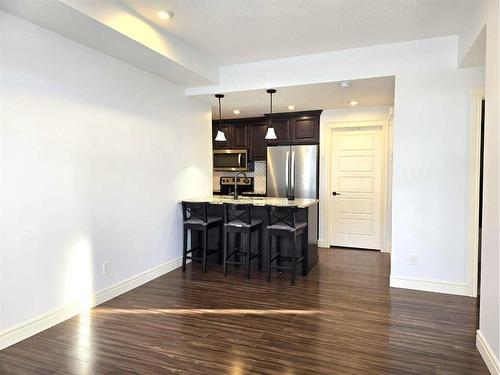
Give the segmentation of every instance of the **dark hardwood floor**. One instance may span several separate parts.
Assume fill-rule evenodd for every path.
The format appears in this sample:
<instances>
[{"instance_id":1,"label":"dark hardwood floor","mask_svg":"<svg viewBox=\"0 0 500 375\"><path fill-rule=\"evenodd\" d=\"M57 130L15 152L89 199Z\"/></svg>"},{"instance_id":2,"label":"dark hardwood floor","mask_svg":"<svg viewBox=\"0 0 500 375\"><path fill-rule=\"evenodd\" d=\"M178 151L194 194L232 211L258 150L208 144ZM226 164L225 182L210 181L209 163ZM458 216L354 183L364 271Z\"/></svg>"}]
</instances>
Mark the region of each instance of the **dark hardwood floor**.
<instances>
[{"instance_id":1,"label":"dark hardwood floor","mask_svg":"<svg viewBox=\"0 0 500 375\"><path fill-rule=\"evenodd\" d=\"M289 274L274 276L271 285L266 282L264 274L253 273L253 278L247 282L242 271L231 268L227 278L222 277L220 268L212 265L207 274L203 274L199 265L189 266L185 275L178 269L134 290L0 352L0 374L124 374L128 373L145 374L388 374L489 374L475 347L475 334L477 318L476 300L471 298L388 288L389 257L378 252L340 249L321 249L319 264L307 278L297 277L297 287L290 287Z\"/></svg>"}]
</instances>

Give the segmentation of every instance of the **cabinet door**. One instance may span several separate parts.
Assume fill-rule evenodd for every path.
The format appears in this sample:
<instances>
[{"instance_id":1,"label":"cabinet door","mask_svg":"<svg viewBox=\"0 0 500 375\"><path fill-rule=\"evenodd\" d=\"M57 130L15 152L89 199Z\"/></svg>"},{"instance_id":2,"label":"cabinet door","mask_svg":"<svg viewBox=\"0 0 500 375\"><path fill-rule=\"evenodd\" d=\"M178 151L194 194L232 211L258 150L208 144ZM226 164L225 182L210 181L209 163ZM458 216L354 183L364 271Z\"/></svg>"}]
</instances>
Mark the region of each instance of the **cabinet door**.
<instances>
[{"instance_id":1,"label":"cabinet door","mask_svg":"<svg viewBox=\"0 0 500 375\"><path fill-rule=\"evenodd\" d=\"M272 126L274 127L277 139L273 140L268 140L268 144L274 144L289 143L292 141L291 137L290 124L290 120L288 119L277 118L272 120Z\"/></svg>"},{"instance_id":2,"label":"cabinet door","mask_svg":"<svg viewBox=\"0 0 500 375\"><path fill-rule=\"evenodd\" d=\"M294 143L319 143L319 117L315 116L304 116L302 117L298 117L292 120L292 136Z\"/></svg>"},{"instance_id":3,"label":"cabinet door","mask_svg":"<svg viewBox=\"0 0 500 375\"><path fill-rule=\"evenodd\" d=\"M232 147L236 148L247 149L249 148L247 125L245 124L234 124L232 127Z\"/></svg>"},{"instance_id":4,"label":"cabinet door","mask_svg":"<svg viewBox=\"0 0 500 375\"><path fill-rule=\"evenodd\" d=\"M231 131L231 127L232 126L223 124L221 128L221 129L224 133L226 137L226 141L223 142L219 141L215 141L215 138L219 127L218 123L213 123L212 128L212 135L213 149L219 149L232 148L231 144L232 136Z\"/></svg>"},{"instance_id":5,"label":"cabinet door","mask_svg":"<svg viewBox=\"0 0 500 375\"><path fill-rule=\"evenodd\" d=\"M267 156L267 142L265 138L266 133L267 129L266 123L257 123L259 124L254 124L250 127L251 131L251 149L250 158L253 160L265 160Z\"/></svg>"}]
</instances>

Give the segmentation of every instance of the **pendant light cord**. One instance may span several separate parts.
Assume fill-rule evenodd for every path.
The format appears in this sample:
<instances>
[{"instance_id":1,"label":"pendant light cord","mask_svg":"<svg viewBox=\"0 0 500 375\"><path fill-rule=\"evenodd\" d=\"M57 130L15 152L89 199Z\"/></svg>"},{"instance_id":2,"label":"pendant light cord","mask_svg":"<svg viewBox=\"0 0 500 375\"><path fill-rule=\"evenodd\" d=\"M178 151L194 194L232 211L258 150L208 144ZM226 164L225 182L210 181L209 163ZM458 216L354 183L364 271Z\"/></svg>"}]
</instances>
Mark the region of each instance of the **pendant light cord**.
<instances>
[{"instance_id":1,"label":"pendant light cord","mask_svg":"<svg viewBox=\"0 0 500 375\"><path fill-rule=\"evenodd\" d=\"M268 93L270 94L270 108L269 123L268 128L272 128L272 124L273 106L273 94L277 92L276 91L275 89L268 89L267 92Z\"/></svg>"},{"instance_id":2,"label":"pendant light cord","mask_svg":"<svg viewBox=\"0 0 500 375\"><path fill-rule=\"evenodd\" d=\"M219 96L218 100L219 112L219 130L220 132L222 127L221 110L221 99Z\"/></svg>"},{"instance_id":3,"label":"pendant light cord","mask_svg":"<svg viewBox=\"0 0 500 375\"><path fill-rule=\"evenodd\" d=\"M274 93L271 93L270 96L270 124L272 124L273 106L272 102L273 94Z\"/></svg>"},{"instance_id":4,"label":"pendant light cord","mask_svg":"<svg viewBox=\"0 0 500 375\"><path fill-rule=\"evenodd\" d=\"M272 126L272 122L273 108L273 103L272 105L273 98L272 100L273 96L273 92L270 92L270 112L269 123L268 128L271 128Z\"/></svg>"}]
</instances>

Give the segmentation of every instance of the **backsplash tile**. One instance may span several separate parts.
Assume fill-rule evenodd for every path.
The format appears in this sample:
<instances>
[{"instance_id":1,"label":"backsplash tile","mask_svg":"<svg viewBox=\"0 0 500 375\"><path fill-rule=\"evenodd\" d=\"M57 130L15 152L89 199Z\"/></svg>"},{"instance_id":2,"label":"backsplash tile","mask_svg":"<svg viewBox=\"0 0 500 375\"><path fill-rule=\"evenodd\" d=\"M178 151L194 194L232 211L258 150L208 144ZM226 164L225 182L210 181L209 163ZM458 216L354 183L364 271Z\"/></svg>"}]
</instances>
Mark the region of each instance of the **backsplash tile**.
<instances>
[{"instance_id":1,"label":"backsplash tile","mask_svg":"<svg viewBox=\"0 0 500 375\"><path fill-rule=\"evenodd\" d=\"M254 161L254 172L245 172L248 177L254 177L254 192L257 194L266 194L266 161ZM220 177L225 176L234 176L235 172L219 171L213 171L213 192L220 192Z\"/></svg>"}]
</instances>

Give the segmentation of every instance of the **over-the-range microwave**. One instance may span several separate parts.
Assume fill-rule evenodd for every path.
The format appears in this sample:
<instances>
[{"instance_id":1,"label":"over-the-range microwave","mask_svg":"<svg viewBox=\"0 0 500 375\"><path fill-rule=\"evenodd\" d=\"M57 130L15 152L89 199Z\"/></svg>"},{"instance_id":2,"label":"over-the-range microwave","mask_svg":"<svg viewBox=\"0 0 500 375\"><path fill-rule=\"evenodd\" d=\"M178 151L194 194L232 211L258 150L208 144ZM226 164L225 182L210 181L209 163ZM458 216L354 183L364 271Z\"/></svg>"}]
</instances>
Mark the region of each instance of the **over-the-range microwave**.
<instances>
[{"instance_id":1,"label":"over-the-range microwave","mask_svg":"<svg viewBox=\"0 0 500 375\"><path fill-rule=\"evenodd\" d=\"M245 149L229 149L225 150L213 150L213 164L214 170L219 171L248 171L248 151Z\"/></svg>"}]
</instances>

